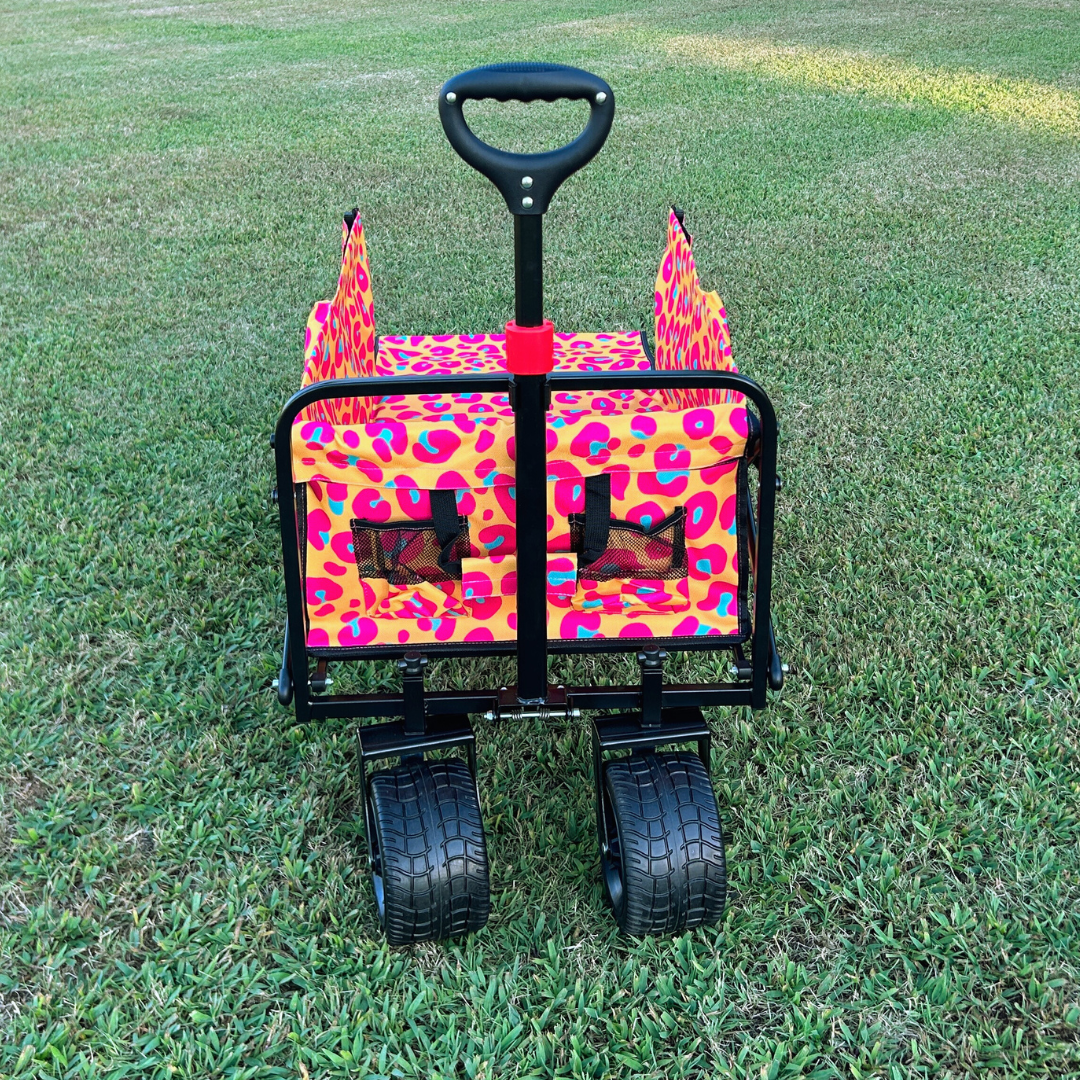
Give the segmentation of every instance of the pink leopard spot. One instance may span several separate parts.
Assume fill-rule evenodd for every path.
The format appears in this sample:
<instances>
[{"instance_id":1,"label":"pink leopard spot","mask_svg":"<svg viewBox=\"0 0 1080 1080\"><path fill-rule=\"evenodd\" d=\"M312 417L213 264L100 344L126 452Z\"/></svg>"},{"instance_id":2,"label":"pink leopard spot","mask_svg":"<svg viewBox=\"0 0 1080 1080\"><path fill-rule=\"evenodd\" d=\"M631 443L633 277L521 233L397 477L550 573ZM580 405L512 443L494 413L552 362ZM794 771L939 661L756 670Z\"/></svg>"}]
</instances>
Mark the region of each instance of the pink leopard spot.
<instances>
[{"instance_id":1,"label":"pink leopard spot","mask_svg":"<svg viewBox=\"0 0 1080 1080\"><path fill-rule=\"evenodd\" d=\"M592 637L598 636L601 623L601 615L574 611L572 611L563 617L560 622L559 636L564 639L572 639Z\"/></svg>"},{"instance_id":2,"label":"pink leopard spot","mask_svg":"<svg viewBox=\"0 0 1080 1080\"><path fill-rule=\"evenodd\" d=\"M714 494L709 491L701 491L690 497L685 504L685 535L687 540L695 540L707 535L717 522L718 503Z\"/></svg>"},{"instance_id":3,"label":"pink leopard spot","mask_svg":"<svg viewBox=\"0 0 1080 1080\"><path fill-rule=\"evenodd\" d=\"M503 600L498 597L483 597L470 602L471 613L474 618L484 621L493 617L500 611L503 605Z\"/></svg>"},{"instance_id":4,"label":"pink leopard spot","mask_svg":"<svg viewBox=\"0 0 1080 1080\"><path fill-rule=\"evenodd\" d=\"M332 537L331 546L336 556L342 563L355 565L355 556L353 550L353 538L351 532L339 532ZM338 572L330 568L336 564L326 563L327 569L332 573ZM344 566L338 568L342 574L347 572Z\"/></svg>"},{"instance_id":5,"label":"pink leopard spot","mask_svg":"<svg viewBox=\"0 0 1080 1080\"><path fill-rule=\"evenodd\" d=\"M349 620L337 634L338 644L345 647L353 647L368 644L376 640L378 633L378 626L375 620L368 618L355 618L349 614Z\"/></svg>"},{"instance_id":6,"label":"pink leopard spot","mask_svg":"<svg viewBox=\"0 0 1080 1080\"><path fill-rule=\"evenodd\" d=\"M571 443L571 452L574 457L585 459L594 464L605 464L610 459L611 453L619 448L621 441L613 436L608 425L590 421L574 437Z\"/></svg>"},{"instance_id":7,"label":"pink leopard spot","mask_svg":"<svg viewBox=\"0 0 1080 1080\"><path fill-rule=\"evenodd\" d=\"M692 547L688 549L687 556L689 576L696 580L706 580L717 577L723 573L728 561L727 550L720 545L713 544L702 547Z\"/></svg>"},{"instance_id":8,"label":"pink leopard spot","mask_svg":"<svg viewBox=\"0 0 1080 1080\"><path fill-rule=\"evenodd\" d=\"M356 465L357 470L369 481L375 483L381 483L384 477L383 470L373 463L364 461L358 461Z\"/></svg>"},{"instance_id":9,"label":"pink leopard spot","mask_svg":"<svg viewBox=\"0 0 1080 1080\"><path fill-rule=\"evenodd\" d=\"M513 489L509 487L499 486L493 489L498 506L504 518L511 523L516 521L516 502L514 496Z\"/></svg>"},{"instance_id":10,"label":"pink leopard spot","mask_svg":"<svg viewBox=\"0 0 1080 1080\"><path fill-rule=\"evenodd\" d=\"M690 452L686 447L672 444L665 444L656 450L653 456L653 463L657 472L661 474L674 470L682 470L690 468L691 458Z\"/></svg>"},{"instance_id":11,"label":"pink leopard spot","mask_svg":"<svg viewBox=\"0 0 1080 1080\"><path fill-rule=\"evenodd\" d=\"M322 446L328 445L334 441L334 427L325 421L311 421L301 425L301 437L309 448L316 449Z\"/></svg>"},{"instance_id":12,"label":"pink leopard spot","mask_svg":"<svg viewBox=\"0 0 1080 1080\"><path fill-rule=\"evenodd\" d=\"M663 520L667 515L664 509L658 504L654 502L647 502L633 507L626 512L626 519L645 526L647 528Z\"/></svg>"},{"instance_id":13,"label":"pink leopard spot","mask_svg":"<svg viewBox=\"0 0 1080 1080\"><path fill-rule=\"evenodd\" d=\"M624 465L606 467L603 471L609 478L613 500L621 501L626 499L632 477L631 473Z\"/></svg>"},{"instance_id":14,"label":"pink leopard spot","mask_svg":"<svg viewBox=\"0 0 1080 1080\"><path fill-rule=\"evenodd\" d=\"M721 527L726 531L730 531L734 524L737 506L737 499L735 495L731 495L725 501L721 508L719 518Z\"/></svg>"},{"instance_id":15,"label":"pink leopard spot","mask_svg":"<svg viewBox=\"0 0 1080 1080\"><path fill-rule=\"evenodd\" d=\"M553 486L554 504L557 513L564 518L571 514L584 512L584 482L578 479L556 481ZM549 517L549 532L551 531L552 525Z\"/></svg>"},{"instance_id":16,"label":"pink leopard spot","mask_svg":"<svg viewBox=\"0 0 1080 1080\"><path fill-rule=\"evenodd\" d=\"M358 491L354 497L351 504L352 515L357 518L379 522L387 521L391 515L392 508L379 489L365 488ZM340 550L335 549L340 558L346 559Z\"/></svg>"},{"instance_id":17,"label":"pink leopard spot","mask_svg":"<svg viewBox=\"0 0 1080 1080\"><path fill-rule=\"evenodd\" d=\"M477 534L476 541L484 552L489 556L510 554L514 551L516 535L515 530L512 526L505 524L498 524L482 527Z\"/></svg>"},{"instance_id":18,"label":"pink leopard spot","mask_svg":"<svg viewBox=\"0 0 1080 1080\"><path fill-rule=\"evenodd\" d=\"M306 583L307 602L309 606L314 607L340 598L343 594L343 589L339 584L328 578L308 576Z\"/></svg>"},{"instance_id":19,"label":"pink leopard spot","mask_svg":"<svg viewBox=\"0 0 1080 1080\"><path fill-rule=\"evenodd\" d=\"M639 489L643 494L663 496L669 498L677 497L688 487L688 473L684 471L662 473L644 473L639 475L638 480Z\"/></svg>"},{"instance_id":20,"label":"pink leopard spot","mask_svg":"<svg viewBox=\"0 0 1080 1080\"><path fill-rule=\"evenodd\" d=\"M705 484L711 487L716 485L722 477L736 470L738 466L738 460L729 460L713 466L707 466L701 470L701 478Z\"/></svg>"},{"instance_id":21,"label":"pink leopard spot","mask_svg":"<svg viewBox=\"0 0 1080 1080\"><path fill-rule=\"evenodd\" d=\"M378 458L385 464L389 464L395 456L403 454L408 445L408 436L404 424L396 422L378 422L365 425L365 435L368 443Z\"/></svg>"},{"instance_id":22,"label":"pink leopard spot","mask_svg":"<svg viewBox=\"0 0 1080 1080\"><path fill-rule=\"evenodd\" d=\"M547 466L549 478L554 477L559 480L572 478L581 479L582 475L581 471L569 461L554 459L549 459Z\"/></svg>"},{"instance_id":23,"label":"pink leopard spot","mask_svg":"<svg viewBox=\"0 0 1080 1080\"><path fill-rule=\"evenodd\" d=\"M737 615L737 601L733 587L728 583L714 581L709 588L706 598L695 605L699 610L712 612L721 617L729 617Z\"/></svg>"},{"instance_id":24,"label":"pink leopard spot","mask_svg":"<svg viewBox=\"0 0 1080 1080\"><path fill-rule=\"evenodd\" d=\"M711 436L715 427L715 418L713 412L708 409L701 408L691 410L683 416L683 431L690 439L702 439Z\"/></svg>"},{"instance_id":25,"label":"pink leopard spot","mask_svg":"<svg viewBox=\"0 0 1080 1080\"><path fill-rule=\"evenodd\" d=\"M455 471L448 471L440 474L436 482L436 488L442 490L457 490L466 489L471 486L460 473Z\"/></svg>"},{"instance_id":26,"label":"pink leopard spot","mask_svg":"<svg viewBox=\"0 0 1080 1080\"><path fill-rule=\"evenodd\" d=\"M461 445L461 438L452 432L441 428L432 428L423 432L414 443L412 450L413 456L419 461L425 463L440 463L449 461L454 453Z\"/></svg>"},{"instance_id":27,"label":"pink leopard spot","mask_svg":"<svg viewBox=\"0 0 1080 1080\"><path fill-rule=\"evenodd\" d=\"M329 517L322 509L316 509L307 515L307 533L309 542L316 550L321 551L326 547L331 529L331 522Z\"/></svg>"}]
</instances>

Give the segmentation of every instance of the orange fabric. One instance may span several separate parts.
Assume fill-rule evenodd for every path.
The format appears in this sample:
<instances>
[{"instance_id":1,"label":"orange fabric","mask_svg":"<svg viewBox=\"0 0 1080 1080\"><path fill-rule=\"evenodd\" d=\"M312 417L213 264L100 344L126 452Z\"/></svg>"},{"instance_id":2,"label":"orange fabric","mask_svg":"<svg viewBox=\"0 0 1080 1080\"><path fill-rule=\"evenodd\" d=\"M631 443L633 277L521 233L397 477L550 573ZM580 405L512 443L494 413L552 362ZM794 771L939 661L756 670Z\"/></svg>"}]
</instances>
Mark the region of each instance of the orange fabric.
<instances>
[{"instance_id":1,"label":"orange fabric","mask_svg":"<svg viewBox=\"0 0 1080 1080\"><path fill-rule=\"evenodd\" d=\"M514 640L516 636L516 523L513 414L505 395L444 394L337 400L313 407L293 426L293 473L304 494L300 525L308 614L307 643L313 649L355 648L362 645ZM548 417L548 625L551 638L612 637L659 638L747 634L744 508L739 465L748 441L748 416L741 402L716 393L671 394L630 389L607 393L555 393ZM334 300L316 308L309 323L304 380L413 373L437 376L505 369L505 335L447 335L382 338L375 354L370 285L360 220L345 235L341 280ZM733 368L723 310L716 295L701 293L687 242L673 215L657 288L657 367ZM681 521L685 562L659 578L634 575L594 581L574 547L572 521L585 512L585 478L600 474L609 476L611 520L645 531L674 516ZM453 574L436 567L421 579L411 570L391 580L358 576L353 527L392 545L402 529L378 530L385 523L406 522L423 532L425 549L437 552L431 492L453 490L458 515L467 521L467 555ZM653 366L639 334L559 334L555 338L555 368L583 370L646 370ZM654 573L647 561L638 574Z\"/></svg>"},{"instance_id":2,"label":"orange fabric","mask_svg":"<svg viewBox=\"0 0 1080 1080\"><path fill-rule=\"evenodd\" d=\"M333 299L316 305L309 317L305 333L304 368L301 387L323 380L367 377L374 374L375 334L372 290L362 223L358 214L350 230L345 222L342 228L342 264L337 291ZM309 407L300 415L303 420L325 419L333 423L362 422L367 419L365 399L343 398L323 401Z\"/></svg>"},{"instance_id":3,"label":"orange fabric","mask_svg":"<svg viewBox=\"0 0 1080 1080\"><path fill-rule=\"evenodd\" d=\"M378 420L362 425L335 425L319 420L293 425L293 470L297 483L317 479L390 488L456 489L514 485L514 427L512 421L499 417L475 418L453 412L433 423L426 420L403 422ZM746 409L735 404L664 412L612 414L598 417L591 413L563 414L551 410L547 435L547 465L549 480L611 472L667 472L673 469L700 469L741 455L748 435Z\"/></svg>"},{"instance_id":4,"label":"orange fabric","mask_svg":"<svg viewBox=\"0 0 1080 1080\"><path fill-rule=\"evenodd\" d=\"M733 360L725 308L717 292L705 292L701 287L688 235L673 211L669 214L667 244L656 279L655 294L655 341L656 367L660 370L737 370ZM665 391L666 398L677 407L716 404L741 400L743 396L732 391L692 390Z\"/></svg>"},{"instance_id":5,"label":"orange fabric","mask_svg":"<svg viewBox=\"0 0 1080 1080\"><path fill-rule=\"evenodd\" d=\"M470 558L463 560L462 580L395 586L381 579L357 578L352 548L351 521L431 520L429 492L415 488L384 488L313 480L308 483L303 533L309 622L307 641L311 648L346 648L372 644L514 640L516 636L515 584L503 556L516 556L515 503L512 487L457 488L457 508L470 522ZM585 511L582 480L566 479L549 484L548 550L549 554L548 626L552 638L744 635L748 629L740 536L736 460L728 460L703 469L677 469L668 474L619 472L612 474L611 511L614 519L641 522L662 520L681 506L686 512L686 577L671 582L629 578L595 583L575 574L568 515ZM552 559L559 554L568 559L561 580L552 581ZM489 598L476 595L476 581L491 579ZM465 596L466 584L475 595Z\"/></svg>"}]
</instances>

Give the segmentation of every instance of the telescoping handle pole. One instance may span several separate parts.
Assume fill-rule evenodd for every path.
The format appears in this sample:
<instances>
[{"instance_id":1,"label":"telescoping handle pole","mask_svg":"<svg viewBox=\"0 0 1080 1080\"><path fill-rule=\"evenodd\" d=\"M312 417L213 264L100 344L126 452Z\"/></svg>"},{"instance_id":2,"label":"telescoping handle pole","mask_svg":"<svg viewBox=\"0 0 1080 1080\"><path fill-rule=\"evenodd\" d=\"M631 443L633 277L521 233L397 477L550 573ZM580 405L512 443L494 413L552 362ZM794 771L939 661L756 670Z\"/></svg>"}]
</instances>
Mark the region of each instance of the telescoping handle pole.
<instances>
[{"instance_id":1,"label":"telescoping handle pole","mask_svg":"<svg viewBox=\"0 0 1080 1080\"><path fill-rule=\"evenodd\" d=\"M603 146L614 117L614 95L605 80L579 69L554 64L510 63L477 68L457 75L444 84L439 95L439 113L448 140L461 157L495 184L514 218L515 284L515 318L506 325L507 369L513 377L517 558L518 697L522 703L537 704L547 698L547 506L546 417L549 393L547 376L553 367L554 326L543 315L542 217L557 189L566 178L589 162ZM591 111L585 130L572 142L556 150L533 154L510 153L493 147L476 137L464 120L463 102L481 99L532 101L585 100Z\"/></svg>"}]
</instances>

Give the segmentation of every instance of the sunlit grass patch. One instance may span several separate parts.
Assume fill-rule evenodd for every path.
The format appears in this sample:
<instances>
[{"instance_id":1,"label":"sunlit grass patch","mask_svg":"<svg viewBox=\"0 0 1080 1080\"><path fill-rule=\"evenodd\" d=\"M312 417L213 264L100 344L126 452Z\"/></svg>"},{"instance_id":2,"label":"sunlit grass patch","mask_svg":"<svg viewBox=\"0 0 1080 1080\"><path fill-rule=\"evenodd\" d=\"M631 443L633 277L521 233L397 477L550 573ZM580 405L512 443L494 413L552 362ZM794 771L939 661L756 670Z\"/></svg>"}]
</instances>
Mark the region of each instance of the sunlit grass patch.
<instances>
[{"instance_id":1,"label":"sunlit grass patch","mask_svg":"<svg viewBox=\"0 0 1080 1080\"><path fill-rule=\"evenodd\" d=\"M670 39L665 46L672 56L783 80L812 89L827 89L849 93L859 93L910 104L983 115L1003 121L1074 136L1080 134L1080 93L1039 81L1001 77L978 71L925 67L892 58L836 48L813 48L740 37L711 35L681 36Z\"/></svg>"}]
</instances>

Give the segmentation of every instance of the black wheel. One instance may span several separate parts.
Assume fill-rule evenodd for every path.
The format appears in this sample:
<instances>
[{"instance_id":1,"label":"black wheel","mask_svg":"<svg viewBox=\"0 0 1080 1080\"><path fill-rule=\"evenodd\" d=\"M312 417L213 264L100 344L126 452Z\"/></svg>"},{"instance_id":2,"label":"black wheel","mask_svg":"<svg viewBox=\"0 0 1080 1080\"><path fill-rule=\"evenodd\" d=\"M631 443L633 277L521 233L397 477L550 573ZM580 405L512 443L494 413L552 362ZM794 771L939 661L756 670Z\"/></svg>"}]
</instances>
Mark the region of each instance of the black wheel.
<instances>
[{"instance_id":1,"label":"black wheel","mask_svg":"<svg viewBox=\"0 0 1080 1080\"><path fill-rule=\"evenodd\" d=\"M467 765L456 758L433 762L409 761L372 775L368 784L369 841L375 894L381 922L389 944L398 945L457 937L484 927L490 911L488 866L485 838L475 783Z\"/></svg>"},{"instance_id":2,"label":"black wheel","mask_svg":"<svg viewBox=\"0 0 1080 1080\"><path fill-rule=\"evenodd\" d=\"M601 859L606 888L621 930L630 935L666 934L720 921L726 894L726 873L723 837L716 799L705 766L696 754L685 752L637 752L605 764L601 832Z\"/></svg>"}]
</instances>

